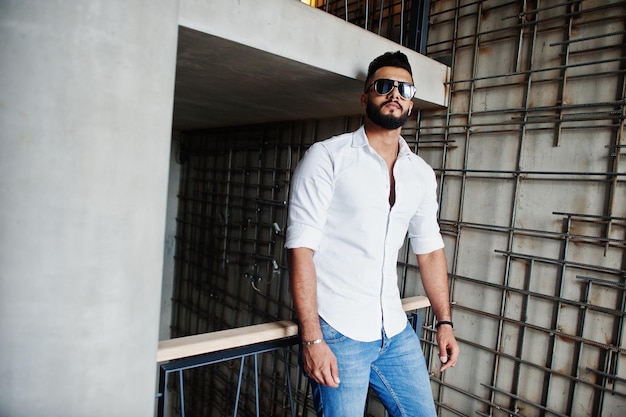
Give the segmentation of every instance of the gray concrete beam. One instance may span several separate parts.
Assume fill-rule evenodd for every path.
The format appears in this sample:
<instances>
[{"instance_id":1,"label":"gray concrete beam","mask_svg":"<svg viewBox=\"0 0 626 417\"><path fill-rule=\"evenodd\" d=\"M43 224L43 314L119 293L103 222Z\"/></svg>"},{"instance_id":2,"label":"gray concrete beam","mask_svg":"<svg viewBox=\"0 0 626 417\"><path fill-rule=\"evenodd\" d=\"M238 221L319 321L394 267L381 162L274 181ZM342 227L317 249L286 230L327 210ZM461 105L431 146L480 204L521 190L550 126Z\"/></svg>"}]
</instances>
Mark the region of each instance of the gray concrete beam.
<instances>
[{"instance_id":1,"label":"gray concrete beam","mask_svg":"<svg viewBox=\"0 0 626 417\"><path fill-rule=\"evenodd\" d=\"M327 117L360 113L358 101L369 62L375 57L387 51L401 50L409 57L417 86L416 105L423 108L446 106L449 67L389 40L295 0L273 0L261 2L250 0L182 0L179 23L181 27L177 76L174 122L176 129L186 129L314 117Z\"/></svg>"}]
</instances>

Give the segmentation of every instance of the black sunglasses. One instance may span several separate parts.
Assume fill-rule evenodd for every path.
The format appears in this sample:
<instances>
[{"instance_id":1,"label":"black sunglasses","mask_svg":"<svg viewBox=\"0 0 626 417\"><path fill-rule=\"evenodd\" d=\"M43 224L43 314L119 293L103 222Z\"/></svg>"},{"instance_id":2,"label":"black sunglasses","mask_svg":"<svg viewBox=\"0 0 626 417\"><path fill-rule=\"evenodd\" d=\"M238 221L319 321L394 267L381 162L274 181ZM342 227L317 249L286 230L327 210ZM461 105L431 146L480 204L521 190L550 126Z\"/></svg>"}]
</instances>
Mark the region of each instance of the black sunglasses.
<instances>
[{"instance_id":1,"label":"black sunglasses","mask_svg":"<svg viewBox=\"0 0 626 417\"><path fill-rule=\"evenodd\" d=\"M415 95L416 91L416 87L412 84L408 82L404 82L388 79L378 79L371 83L365 90L367 92L373 85L377 94L382 95L388 94L392 91L394 87L397 87L399 93L402 98L406 100L410 99Z\"/></svg>"}]
</instances>

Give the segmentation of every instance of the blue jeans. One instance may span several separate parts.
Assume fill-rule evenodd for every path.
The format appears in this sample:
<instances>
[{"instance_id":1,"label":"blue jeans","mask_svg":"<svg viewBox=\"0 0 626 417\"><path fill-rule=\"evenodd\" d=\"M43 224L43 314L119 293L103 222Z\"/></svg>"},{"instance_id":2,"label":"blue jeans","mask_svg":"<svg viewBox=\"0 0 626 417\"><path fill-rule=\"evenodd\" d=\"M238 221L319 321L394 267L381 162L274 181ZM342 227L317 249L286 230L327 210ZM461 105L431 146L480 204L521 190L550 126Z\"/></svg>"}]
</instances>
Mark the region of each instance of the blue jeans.
<instances>
[{"instance_id":1,"label":"blue jeans","mask_svg":"<svg viewBox=\"0 0 626 417\"><path fill-rule=\"evenodd\" d=\"M432 417L436 415L429 377L419 339L409 323L402 333L390 338L383 334L382 340L371 342L361 342L350 339L338 332L320 318L324 339L338 360L339 377L341 381L338 388L331 388L317 383L311 379L315 407L318 417L363 417L368 388L372 387L391 417Z\"/></svg>"}]
</instances>

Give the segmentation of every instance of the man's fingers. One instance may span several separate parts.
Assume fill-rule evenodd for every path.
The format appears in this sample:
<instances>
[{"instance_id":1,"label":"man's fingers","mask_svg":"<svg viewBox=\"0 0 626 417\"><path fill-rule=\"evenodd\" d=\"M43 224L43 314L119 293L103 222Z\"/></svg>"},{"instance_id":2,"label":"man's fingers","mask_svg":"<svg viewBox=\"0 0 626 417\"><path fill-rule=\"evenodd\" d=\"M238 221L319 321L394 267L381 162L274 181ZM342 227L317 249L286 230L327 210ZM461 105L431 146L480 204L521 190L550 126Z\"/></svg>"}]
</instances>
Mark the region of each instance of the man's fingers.
<instances>
[{"instance_id":1,"label":"man's fingers","mask_svg":"<svg viewBox=\"0 0 626 417\"><path fill-rule=\"evenodd\" d=\"M440 354L440 360L443 365L440 369L441 372L456 365L458 359L459 353L458 345L455 345L449 348L444 351L448 354L446 355Z\"/></svg>"},{"instance_id":2,"label":"man's fingers","mask_svg":"<svg viewBox=\"0 0 626 417\"><path fill-rule=\"evenodd\" d=\"M332 360L324 364L324 366L318 370L319 372L319 379L315 379L319 383L332 388L338 388L340 380L339 382L338 370L335 358Z\"/></svg>"},{"instance_id":3,"label":"man's fingers","mask_svg":"<svg viewBox=\"0 0 626 417\"><path fill-rule=\"evenodd\" d=\"M334 357L332 362L331 360L330 369L331 374L332 378L332 381L334 385L330 385L336 387L340 384L339 373L337 363L335 358Z\"/></svg>"},{"instance_id":4,"label":"man's fingers","mask_svg":"<svg viewBox=\"0 0 626 417\"><path fill-rule=\"evenodd\" d=\"M450 367L454 366L452 362L448 360L451 358L446 354L447 355L440 355L439 359L443 365L441 366L440 371L442 372Z\"/></svg>"},{"instance_id":5,"label":"man's fingers","mask_svg":"<svg viewBox=\"0 0 626 417\"><path fill-rule=\"evenodd\" d=\"M445 326L437 332L437 340L440 351L439 354L439 358L442 364L440 371L443 371L456 365L460 352L459 346L451 330L446 326Z\"/></svg>"},{"instance_id":6,"label":"man's fingers","mask_svg":"<svg viewBox=\"0 0 626 417\"><path fill-rule=\"evenodd\" d=\"M323 369L318 369L315 373L311 375L315 381L323 385L335 388L338 387L340 381L337 374L332 371L330 366Z\"/></svg>"},{"instance_id":7,"label":"man's fingers","mask_svg":"<svg viewBox=\"0 0 626 417\"><path fill-rule=\"evenodd\" d=\"M320 384L335 388L339 386L339 376L336 358L328 347L323 344L308 348L305 357L305 370L310 377Z\"/></svg>"}]
</instances>

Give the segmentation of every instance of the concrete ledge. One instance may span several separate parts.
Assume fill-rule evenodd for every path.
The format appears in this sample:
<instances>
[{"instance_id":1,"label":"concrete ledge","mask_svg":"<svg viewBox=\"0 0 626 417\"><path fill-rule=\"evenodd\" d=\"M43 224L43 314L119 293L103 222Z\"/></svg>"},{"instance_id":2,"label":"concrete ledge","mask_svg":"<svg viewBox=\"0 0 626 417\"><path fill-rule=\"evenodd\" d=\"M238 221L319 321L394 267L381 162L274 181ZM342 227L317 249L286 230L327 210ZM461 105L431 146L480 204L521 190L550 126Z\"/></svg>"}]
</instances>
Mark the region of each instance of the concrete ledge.
<instances>
[{"instance_id":1,"label":"concrete ledge","mask_svg":"<svg viewBox=\"0 0 626 417\"><path fill-rule=\"evenodd\" d=\"M446 106L446 87L443 83L449 80L449 67L385 38L315 8L294 0L270 0L261 2L254 0L182 0L180 4L179 24L190 28L279 56L364 82L366 66L375 57L387 51L400 50L408 56L413 68L415 81L419 85L416 99L441 106Z\"/></svg>"},{"instance_id":2,"label":"concrete ledge","mask_svg":"<svg viewBox=\"0 0 626 417\"><path fill-rule=\"evenodd\" d=\"M176 129L184 130L243 124L358 114L362 111L359 100L369 61L384 52L400 50L408 56L417 88L415 105L420 108L438 108L447 106L449 67L378 35L317 9L295 0L269 0L261 2L250 0L181 0L179 14L179 38L174 123Z\"/></svg>"},{"instance_id":3,"label":"concrete ledge","mask_svg":"<svg viewBox=\"0 0 626 417\"><path fill-rule=\"evenodd\" d=\"M156 361L157 363L229 349L290 337L296 337L298 332L297 324L290 320L272 322L196 335L171 339L159 342ZM407 312L431 306L428 298L424 296L405 297L402 301L404 310Z\"/></svg>"}]
</instances>

